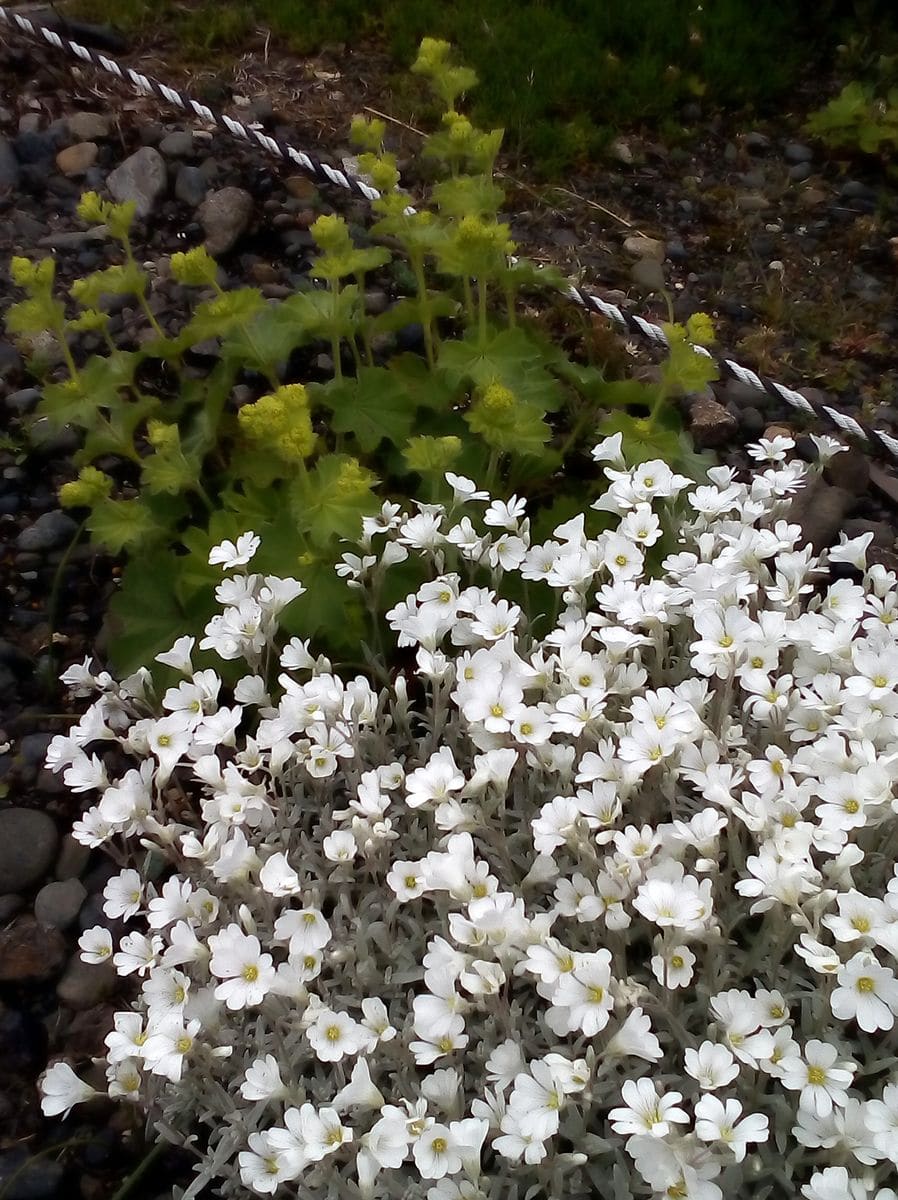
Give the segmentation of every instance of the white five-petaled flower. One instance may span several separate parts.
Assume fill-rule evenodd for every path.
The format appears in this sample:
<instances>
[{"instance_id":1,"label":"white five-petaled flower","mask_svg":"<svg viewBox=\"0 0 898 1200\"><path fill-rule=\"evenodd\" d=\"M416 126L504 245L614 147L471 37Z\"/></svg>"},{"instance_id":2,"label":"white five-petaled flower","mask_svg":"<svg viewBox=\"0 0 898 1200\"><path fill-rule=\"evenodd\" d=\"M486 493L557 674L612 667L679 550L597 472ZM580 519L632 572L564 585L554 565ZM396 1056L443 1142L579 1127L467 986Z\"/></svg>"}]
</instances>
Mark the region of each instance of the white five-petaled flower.
<instances>
[{"instance_id":1,"label":"white five-petaled flower","mask_svg":"<svg viewBox=\"0 0 898 1200\"><path fill-rule=\"evenodd\" d=\"M211 973L223 981L215 987L215 998L223 1001L231 1011L259 1005L271 988L275 978L272 955L262 952L259 940L256 936L245 934L238 925L232 923L219 933L209 937L208 941L212 954L209 966Z\"/></svg>"},{"instance_id":2,"label":"white five-petaled flower","mask_svg":"<svg viewBox=\"0 0 898 1200\"><path fill-rule=\"evenodd\" d=\"M45 1116L54 1116L62 1114L64 1118L68 1116L74 1106L86 1101L99 1094L95 1089L81 1080L67 1063L59 1061L47 1069L40 1077L38 1083L41 1094L41 1107Z\"/></svg>"},{"instance_id":3,"label":"white five-petaled flower","mask_svg":"<svg viewBox=\"0 0 898 1200\"><path fill-rule=\"evenodd\" d=\"M249 531L237 537L236 543L226 540L213 547L209 554L208 561L210 565L219 565L226 571L247 564L255 554L261 544L261 537Z\"/></svg>"}]
</instances>

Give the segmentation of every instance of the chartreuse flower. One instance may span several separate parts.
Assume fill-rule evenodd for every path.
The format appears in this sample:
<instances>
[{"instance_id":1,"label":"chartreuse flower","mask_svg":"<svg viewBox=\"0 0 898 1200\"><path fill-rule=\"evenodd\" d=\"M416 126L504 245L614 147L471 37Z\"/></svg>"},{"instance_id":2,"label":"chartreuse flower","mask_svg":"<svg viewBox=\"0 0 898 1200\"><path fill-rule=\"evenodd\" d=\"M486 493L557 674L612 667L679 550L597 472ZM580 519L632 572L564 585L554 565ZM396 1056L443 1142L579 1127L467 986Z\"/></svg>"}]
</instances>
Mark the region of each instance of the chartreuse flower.
<instances>
[{"instance_id":1,"label":"chartreuse flower","mask_svg":"<svg viewBox=\"0 0 898 1200\"><path fill-rule=\"evenodd\" d=\"M185 252L177 252L172 255L170 261L171 276L179 283L185 286L217 285L218 264L203 246L197 246Z\"/></svg>"},{"instance_id":2,"label":"chartreuse flower","mask_svg":"<svg viewBox=\"0 0 898 1200\"><path fill-rule=\"evenodd\" d=\"M326 279L333 285L343 278L360 276L390 261L390 251L380 247L357 248L353 244L346 221L335 215L323 215L309 228L316 243L323 252L314 262L311 273L314 277Z\"/></svg>"},{"instance_id":3,"label":"chartreuse flower","mask_svg":"<svg viewBox=\"0 0 898 1200\"><path fill-rule=\"evenodd\" d=\"M361 114L357 114L352 117L350 128L350 138L351 142L366 151L377 154L382 146L386 130L385 122L378 118L368 118Z\"/></svg>"},{"instance_id":4,"label":"chartreuse flower","mask_svg":"<svg viewBox=\"0 0 898 1200\"><path fill-rule=\"evenodd\" d=\"M299 384L290 384L281 387L252 404L243 406L238 413L238 422L245 435L258 446L265 446L287 463L302 463L316 450L317 438L312 428L308 398L305 388Z\"/></svg>"},{"instance_id":5,"label":"chartreuse flower","mask_svg":"<svg viewBox=\"0 0 898 1200\"><path fill-rule=\"evenodd\" d=\"M92 507L100 501L109 497L113 484L111 477L94 467L86 466L80 472L76 480L63 484L58 493L60 502L64 508L81 507Z\"/></svg>"},{"instance_id":6,"label":"chartreuse flower","mask_svg":"<svg viewBox=\"0 0 898 1200\"><path fill-rule=\"evenodd\" d=\"M70 288L70 294L77 303L87 308L98 309L103 295L135 295L142 292L146 285L146 276L133 261L124 264L114 265L74 281Z\"/></svg>"},{"instance_id":7,"label":"chartreuse flower","mask_svg":"<svg viewBox=\"0 0 898 1200\"><path fill-rule=\"evenodd\" d=\"M86 222L96 224L106 224L112 236L123 242L127 237L136 214L136 205L134 201L115 203L103 200L94 192L87 192L82 195L76 210L79 217Z\"/></svg>"},{"instance_id":8,"label":"chartreuse flower","mask_svg":"<svg viewBox=\"0 0 898 1200\"><path fill-rule=\"evenodd\" d=\"M437 437L431 436L418 436L409 440L403 452L403 456L409 469L424 474L436 474L441 475L454 464L462 450L462 442L458 437L452 436Z\"/></svg>"}]
</instances>

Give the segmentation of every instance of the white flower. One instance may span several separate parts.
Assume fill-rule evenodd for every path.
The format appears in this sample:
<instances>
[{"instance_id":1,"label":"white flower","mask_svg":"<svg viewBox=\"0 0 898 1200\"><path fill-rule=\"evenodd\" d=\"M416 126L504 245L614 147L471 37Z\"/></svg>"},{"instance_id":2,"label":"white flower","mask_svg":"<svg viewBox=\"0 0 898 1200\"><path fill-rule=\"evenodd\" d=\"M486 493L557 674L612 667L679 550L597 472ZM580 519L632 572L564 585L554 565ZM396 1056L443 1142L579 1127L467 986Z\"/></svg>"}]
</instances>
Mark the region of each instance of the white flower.
<instances>
[{"instance_id":1,"label":"white flower","mask_svg":"<svg viewBox=\"0 0 898 1200\"><path fill-rule=\"evenodd\" d=\"M243 1081L240 1086L240 1094L246 1101L273 1100L283 1099L286 1094L286 1089L281 1078L278 1062L274 1055L268 1054L263 1058L257 1059L247 1068Z\"/></svg>"},{"instance_id":2,"label":"white flower","mask_svg":"<svg viewBox=\"0 0 898 1200\"><path fill-rule=\"evenodd\" d=\"M439 1179L448 1174L454 1174L461 1170L462 1160L459 1150L455 1145L448 1127L440 1124L434 1124L415 1140L413 1147L413 1157L421 1177L427 1179Z\"/></svg>"},{"instance_id":3,"label":"white flower","mask_svg":"<svg viewBox=\"0 0 898 1200\"><path fill-rule=\"evenodd\" d=\"M834 1046L813 1038L806 1043L803 1055L796 1053L784 1055L778 1062L778 1076L783 1086L790 1090L800 1091L799 1106L819 1118L829 1116L834 1106L845 1107L848 1097L847 1090L851 1085L856 1064L838 1061L838 1051Z\"/></svg>"},{"instance_id":4,"label":"white flower","mask_svg":"<svg viewBox=\"0 0 898 1200\"><path fill-rule=\"evenodd\" d=\"M356 1107L380 1111L386 1101L382 1094L372 1081L367 1059L359 1057L354 1064L349 1082L333 1097L332 1106L337 1113L341 1113L348 1108Z\"/></svg>"},{"instance_id":5,"label":"white flower","mask_svg":"<svg viewBox=\"0 0 898 1200\"><path fill-rule=\"evenodd\" d=\"M852 1179L845 1167L828 1167L820 1171L814 1172L809 1183L801 1187L801 1194L808 1200L869 1200L869 1191L861 1180Z\"/></svg>"},{"instance_id":6,"label":"white flower","mask_svg":"<svg viewBox=\"0 0 898 1200\"><path fill-rule=\"evenodd\" d=\"M303 1163L298 1160L298 1156L285 1153L279 1150L270 1136L272 1131L250 1133L248 1140L249 1150L240 1151L237 1156L240 1178L244 1186L259 1194L273 1194L283 1182L294 1179L301 1172Z\"/></svg>"},{"instance_id":7,"label":"white flower","mask_svg":"<svg viewBox=\"0 0 898 1200\"><path fill-rule=\"evenodd\" d=\"M742 1105L737 1099L729 1098L723 1101L711 1094L705 1094L695 1106L695 1130L697 1138L707 1142L720 1142L731 1150L737 1162L743 1162L749 1143L766 1142L769 1133L767 1116L751 1113L740 1120Z\"/></svg>"},{"instance_id":8,"label":"white flower","mask_svg":"<svg viewBox=\"0 0 898 1200\"><path fill-rule=\"evenodd\" d=\"M352 862L358 854L358 846L354 835L346 830L336 830L323 839L322 849L325 856L329 861L337 863Z\"/></svg>"},{"instance_id":9,"label":"white flower","mask_svg":"<svg viewBox=\"0 0 898 1200\"><path fill-rule=\"evenodd\" d=\"M215 988L215 998L224 1001L229 1010L235 1011L260 1004L274 982L275 971L271 954L263 953L258 937L244 934L238 925L232 923L221 932L210 937L208 941L212 955L209 966L211 973L224 981Z\"/></svg>"},{"instance_id":10,"label":"white flower","mask_svg":"<svg viewBox=\"0 0 898 1200\"><path fill-rule=\"evenodd\" d=\"M139 910L143 900L143 880L136 870L128 869L111 878L107 883L103 891L104 901L103 910L106 916L113 919L120 918L127 920L134 916Z\"/></svg>"},{"instance_id":11,"label":"white flower","mask_svg":"<svg viewBox=\"0 0 898 1200\"><path fill-rule=\"evenodd\" d=\"M739 1076L739 1068L732 1053L724 1046L710 1041L703 1041L697 1050L688 1048L684 1052L685 1066L687 1073L698 1082L703 1090L712 1091L731 1083Z\"/></svg>"},{"instance_id":12,"label":"white flower","mask_svg":"<svg viewBox=\"0 0 898 1200\"><path fill-rule=\"evenodd\" d=\"M355 1055L365 1048L368 1043L368 1035L366 1030L345 1013L324 1009L317 1017L314 1023L306 1030L306 1035L318 1059L323 1062L337 1062L347 1055Z\"/></svg>"},{"instance_id":13,"label":"white flower","mask_svg":"<svg viewBox=\"0 0 898 1200\"><path fill-rule=\"evenodd\" d=\"M692 978L692 969L696 961L695 956L686 945L678 944L666 948L662 954L655 955L651 960L651 969L659 983L668 988L673 989L687 986Z\"/></svg>"},{"instance_id":14,"label":"white flower","mask_svg":"<svg viewBox=\"0 0 898 1200\"><path fill-rule=\"evenodd\" d=\"M97 925L86 930L79 939L78 944L81 951L81 961L92 964L99 964L111 958L113 950L113 943L111 934L107 928Z\"/></svg>"},{"instance_id":15,"label":"white flower","mask_svg":"<svg viewBox=\"0 0 898 1200\"><path fill-rule=\"evenodd\" d=\"M60 1061L43 1072L38 1081L38 1086L41 1093L41 1107L45 1116L55 1116L61 1114L65 1120L75 1105L86 1101L99 1094L95 1089L80 1080L68 1064Z\"/></svg>"},{"instance_id":16,"label":"white flower","mask_svg":"<svg viewBox=\"0 0 898 1200\"><path fill-rule=\"evenodd\" d=\"M174 1015L164 1018L154 1026L143 1047L143 1059L154 1074L161 1075L175 1083L181 1079L184 1067L184 1058L191 1053L200 1025L199 1020L192 1020L185 1025L179 1015Z\"/></svg>"},{"instance_id":17,"label":"white flower","mask_svg":"<svg viewBox=\"0 0 898 1200\"><path fill-rule=\"evenodd\" d=\"M262 887L268 894L277 897L282 897L296 895L301 890L298 875L289 864L285 855L281 852L277 852L269 857L263 865L259 874L259 880Z\"/></svg>"},{"instance_id":18,"label":"white flower","mask_svg":"<svg viewBox=\"0 0 898 1200\"><path fill-rule=\"evenodd\" d=\"M613 1129L621 1135L637 1135L646 1134L656 1138L664 1138L673 1132L672 1125L689 1123L689 1117L679 1104L682 1100L681 1093L673 1091L659 1097L654 1081L644 1077L637 1080L625 1080L622 1086L622 1097L625 1106L612 1109L608 1116Z\"/></svg>"},{"instance_id":19,"label":"white flower","mask_svg":"<svg viewBox=\"0 0 898 1200\"><path fill-rule=\"evenodd\" d=\"M288 941L290 954L300 956L322 950L331 939L331 930L321 912L313 907L300 910L291 909L284 912L277 918L274 927L274 938L279 941Z\"/></svg>"},{"instance_id":20,"label":"white flower","mask_svg":"<svg viewBox=\"0 0 898 1200\"><path fill-rule=\"evenodd\" d=\"M261 538L251 532L246 532L238 537L236 543L226 540L213 547L209 554L208 561L210 565L219 565L226 571L247 564L255 554L261 543Z\"/></svg>"},{"instance_id":21,"label":"white flower","mask_svg":"<svg viewBox=\"0 0 898 1200\"><path fill-rule=\"evenodd\" d=\"M892 971L880 965L872 953L862 952L854 955L837 973L838 985L831 995L830 1001L833 1015L842 1020L856 1020L861 1029L868 1033L892 1029L898 1009L898 984Z\"/></svg>"}]
</instances>

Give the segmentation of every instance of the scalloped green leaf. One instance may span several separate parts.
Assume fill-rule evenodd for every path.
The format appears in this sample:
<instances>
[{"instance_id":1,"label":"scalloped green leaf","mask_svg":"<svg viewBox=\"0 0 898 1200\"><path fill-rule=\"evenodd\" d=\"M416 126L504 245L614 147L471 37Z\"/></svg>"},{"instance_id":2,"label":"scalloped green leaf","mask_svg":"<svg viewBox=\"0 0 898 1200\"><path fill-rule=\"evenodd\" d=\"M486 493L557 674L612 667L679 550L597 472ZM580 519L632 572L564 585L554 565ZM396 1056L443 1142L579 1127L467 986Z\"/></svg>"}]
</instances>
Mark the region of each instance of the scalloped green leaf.
<instances>
[{"instance_id":1,"label":"scalloped green leaf","mask_svg":"<svg viewBox=\"0 0 898 1200\"><path fill-rule=\"evenodd\" d=\"M356 379L334 380L316 389L314 399L332 411L332 427L336 432L351 434L365 453L372 453L385 437L396 446L405 444L414 424L414 406L400 385L395 375L385 368L375 367L361 367Z\"/></svg>"}]
</instances>

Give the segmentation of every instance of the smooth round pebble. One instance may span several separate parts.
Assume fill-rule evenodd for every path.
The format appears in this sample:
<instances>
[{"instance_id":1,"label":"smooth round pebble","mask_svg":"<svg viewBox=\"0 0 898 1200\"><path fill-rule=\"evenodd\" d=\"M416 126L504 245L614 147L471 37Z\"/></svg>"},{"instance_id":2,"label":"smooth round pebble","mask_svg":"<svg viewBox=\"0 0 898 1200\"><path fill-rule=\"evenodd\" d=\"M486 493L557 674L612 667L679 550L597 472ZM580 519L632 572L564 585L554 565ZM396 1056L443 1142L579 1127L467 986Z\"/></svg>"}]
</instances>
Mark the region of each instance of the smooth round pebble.
<instances>
[{"instance_id":1,"label":"smooth round pebble","mask_svg":"<svg viewBox=\"0 0 898 1200\"><path fill-rule=\"evenodd\" d=\"M48 872L55 858L60 837L55 824L49 816L38 809L10 808L0 811L0 894L13 893L26 889L39 880Z\"/></svg>"},{"instance_id":2,"label":"smooth round pebble","mask_svg":"<svg viewBox=\"0 0 898 1200\"><path fill-rule=\"evenodd\" d=\"M85 887L76 877L66 880L50 882L42 887L35 898L34 909L35 916L41 924L63 930L69 927L76 919L87 894Z\"/></svg>"}]
</instances>

